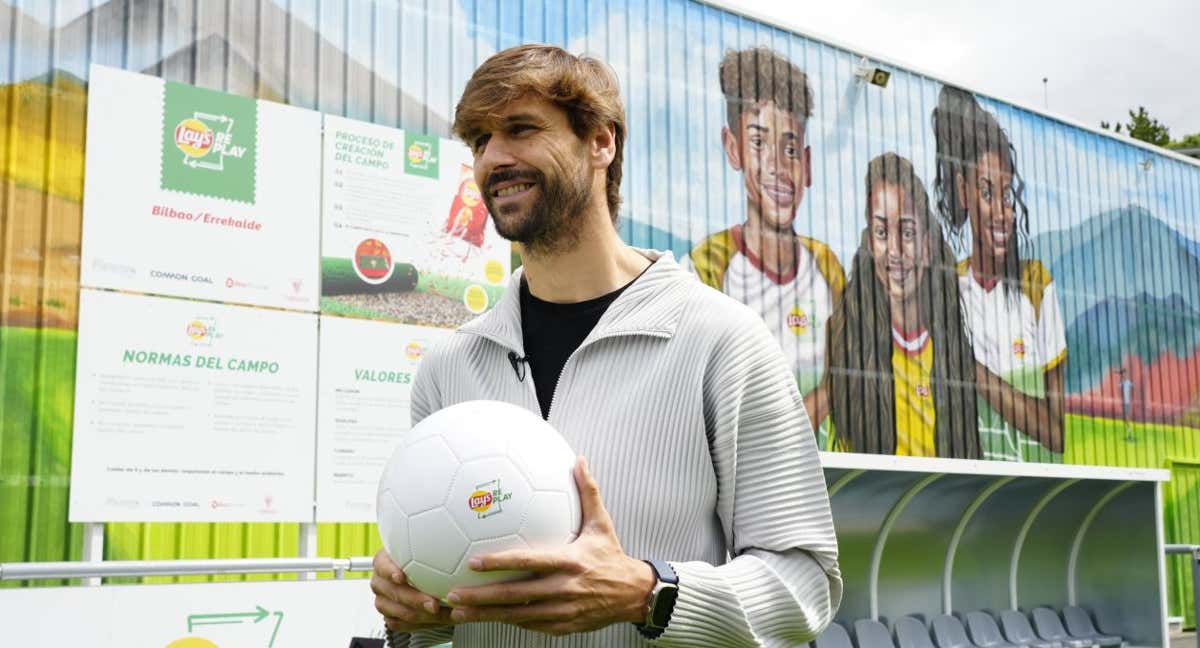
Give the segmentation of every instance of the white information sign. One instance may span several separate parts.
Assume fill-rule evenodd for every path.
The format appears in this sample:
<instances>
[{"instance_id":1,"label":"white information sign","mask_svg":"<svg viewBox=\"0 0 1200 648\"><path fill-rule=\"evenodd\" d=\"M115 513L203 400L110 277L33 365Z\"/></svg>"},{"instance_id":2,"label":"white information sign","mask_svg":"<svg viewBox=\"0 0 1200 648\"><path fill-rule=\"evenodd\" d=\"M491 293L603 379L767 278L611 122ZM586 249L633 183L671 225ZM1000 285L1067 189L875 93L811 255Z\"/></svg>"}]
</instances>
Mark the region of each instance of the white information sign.
<instances>
[{"instance_id":1,"label":"white information sign","mask_svg":"<svg viewBox=\"0 0 1200 648\"><path fill-rule=\"evenodd\" d=\"M399 438L410 426L410 394L422 355L431 345L452 334L450 330L393 323L322 316L320 328L320 368L318 420L317 499L317 520L336 522L375 522L376 491L383 466L391 455Z\"/></svg>"},{"instance_id":2,"label":"white information sign","mask_svg":"<svg viewBox=\"0 0 1200 648\"><path fill-rule=\"evenodd\" d=\"M321 271L321 313L392 320L415 325L455 328L491 307L502 293L511 267L511 244L498 236L475 181L471 151L456 141L325 115Z\"/></svg>"},{"instance_id":3,"label":"white information sign","mask_svg":"<svg viewBox=\"0 0 1200 648\"><path fill-rule=\"evenodd\" d=\"M321 114L268 101L261 101L95 65L90 70L81 272L82 285L312 311L318 309Z\"/></svg>"},{"instance_id":4,"label":"white information sign","mask_svg":"<svg viewBox=\"0 0 1200 648\"><path fill-rule=\"evenodd\" d=\"M69 520L74 521L312 521L317 351L317 315L86 290L81 291Z\"/></svg>"},{"instance_id":5,"label":"white information sign","mask_svg":"<svg viewBox=\"0 0 1200 648\"><path fill-rule=\"evenodd\" d=\"M87 587L0 588L0 636L5 646L24 648L55 648L73 645L101 648L153 647L158 648L284 648L302 646L346 648L353 638L382 638L384 629L380 615L374 610L374 598L365 579L150 585L111 585Z\"/></svg>"}]
</instances>

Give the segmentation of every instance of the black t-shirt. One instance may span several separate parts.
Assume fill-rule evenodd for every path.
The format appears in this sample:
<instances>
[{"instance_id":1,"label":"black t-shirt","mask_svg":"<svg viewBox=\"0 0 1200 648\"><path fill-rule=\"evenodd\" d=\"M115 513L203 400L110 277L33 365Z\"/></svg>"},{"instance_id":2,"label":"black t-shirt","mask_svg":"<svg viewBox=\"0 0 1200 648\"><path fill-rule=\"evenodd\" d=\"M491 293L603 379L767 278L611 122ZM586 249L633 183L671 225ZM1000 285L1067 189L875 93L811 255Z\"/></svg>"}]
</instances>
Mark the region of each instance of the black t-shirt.
<instances>
[{"instance_id":1,"label":"black t-shirt","mask_svg":"<svg viewBox=\"0 0 1200 648\"><path fill-rule=\"evenodd\" d=\"M627 284L610 293L583 302L562 304L544 301L532 295L525 280L520 281L520 298L522 333L526 361L534 382L537 396L543 418L547 418L560 374L567 360L590 333L606 310L627 287L636 281L636 277Z\"/></svg>"}]
</instances>

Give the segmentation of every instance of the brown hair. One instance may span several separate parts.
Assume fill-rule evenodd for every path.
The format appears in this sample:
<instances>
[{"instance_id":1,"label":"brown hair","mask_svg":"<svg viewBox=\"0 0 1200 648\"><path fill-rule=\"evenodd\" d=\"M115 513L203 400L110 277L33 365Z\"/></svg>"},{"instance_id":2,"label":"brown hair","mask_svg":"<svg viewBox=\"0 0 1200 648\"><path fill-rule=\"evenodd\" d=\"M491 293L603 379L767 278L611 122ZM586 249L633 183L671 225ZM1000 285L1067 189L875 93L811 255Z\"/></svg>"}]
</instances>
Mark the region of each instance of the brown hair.
<instances>
[{"instance_id":1,"label":"brown hair","mask_svg":"<svg viewBox=\"0 0 1200 648\"><path fill-rule=\"evenodd\" d=\"M607 170L607 202L613 224L617 221L619 205L624 141L626 136L625 110L620 95L619 83L613 71L603 61L587 56L576 56L558 47L541 44L526 44L503 50L492 56L477 69L468 81L456 109L452 131L470 147L495 119L497 108L526 96L536 97L564 110L573 132L582 139L605 127L612 127L614 135L615 155Z\"/></svg>"},{"instance_id":2,"label":"brown hair","mask_svg":"<svg viewBox=\"0 0 1200 648\"><path fill-rule=\"evenodd\" d=\"M889 296L875 277L868 230L864 230L862 243L853 260L851 277L830 321L827 334L827 372L830 390L831 418L838 436L852 452L895 454L897 429L892 364L892 328ZM911 199L915 216L922 222L930 252L929 265L918 288L920 316L930 334L933 347L932 395L936 415L934 436L939 457L980 458L973 353L963 321L954 257L931 213L926 190L910 161L894 153L886 153L871 160L866 177L867 215L870 219L871 196L878 186L889 185L898 187Z\"/></svg>"},{"instance_id":3,"label":"brown hair","mask_svg":"<svg viewBox=\"0 0 1200 648\"><path fill-rule=\"evenodd\" d=\"M719 75L721 88L726 100L727 119L730 129L737 133L741 114L759 102L769 101L794 114L804 126L811 115L812 94L806 73L779 53L766 47L757 47L740 50L728 50L720 65Z\"/></svg>"}]
</instances>

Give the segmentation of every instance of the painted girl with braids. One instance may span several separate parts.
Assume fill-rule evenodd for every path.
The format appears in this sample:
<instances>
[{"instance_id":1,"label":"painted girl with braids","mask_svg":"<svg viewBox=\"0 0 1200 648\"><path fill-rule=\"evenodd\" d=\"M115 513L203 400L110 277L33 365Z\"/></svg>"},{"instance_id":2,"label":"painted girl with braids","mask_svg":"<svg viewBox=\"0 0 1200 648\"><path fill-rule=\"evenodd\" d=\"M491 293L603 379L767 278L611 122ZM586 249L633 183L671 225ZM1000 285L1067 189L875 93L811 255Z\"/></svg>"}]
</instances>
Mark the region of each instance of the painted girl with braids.
<instances>
[{"instance_id":1,"label":"painted girl with braids","mask_svg":"<svg viewBox=\"0 0 1200 648\"><path fill-rule=\"evenodd\" d=\"M976 379L983 402L980 407L980 441L985 459L1060 461L1063 448L1063 391L1066 353L1065 331L1052 277L1047 269L1037 260L1022 259L1020 246L1028 241L1028 210L1023 197L1024 183L1017 169L1014 147L994 115L983 108L971 93L948 85L942 89L932 118L937 150L937 173L934 185L939 219L960 249L965 248L966 226L970 226L969 256L958 265L960 289L974 352Z\"/></svg>"},{"instance_id":2,"label":"painted girl with braids","mask_svg":"<svg viewBox=\"0 0 1200 648\"><path fill-rule=\"evenodd\" d=\"M963 323L953 254L932 215L924 186L908 160L890 152L870 161L865 184L867 200L866 225L860 246L853 259L851 277L829 323L826 373L821 386L805 400L814 423L831 416L835 438L831 449L881 454L981 458L977 429L974 359Z\"/></svg>"}]
</instances>

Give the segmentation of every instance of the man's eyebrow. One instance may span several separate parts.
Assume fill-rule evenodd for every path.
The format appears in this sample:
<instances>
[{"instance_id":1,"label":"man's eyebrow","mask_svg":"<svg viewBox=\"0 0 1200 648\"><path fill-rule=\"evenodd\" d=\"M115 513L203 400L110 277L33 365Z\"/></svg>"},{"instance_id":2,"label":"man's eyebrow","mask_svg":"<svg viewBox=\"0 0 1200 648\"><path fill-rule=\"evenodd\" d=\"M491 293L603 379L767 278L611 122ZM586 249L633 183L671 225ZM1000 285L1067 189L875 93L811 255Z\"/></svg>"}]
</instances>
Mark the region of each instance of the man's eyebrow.
<instances>
[{"instance_id":1,"label":"man's eyebrow","mask_svg":"<svg viewBox=\"0 0 1200 648\"><path fill-rule=\"evenodd\" d=\"M764 126L753 124L747 125L747 130L758 131L764 134L770 133L770 129Z\"/></svg>"},{"instance_id":2,"label":"man's eyebrow","mask_svg":"<svg viewBox=\"0 0 1200 648\"><path fill-rule=\"evenodd\" d=\"M531 113L518 113L516 114L508 115L501 119L501 123L506 124L525 122L532 122L539 123L542 121L538 116Z\"/></svg>"}]
</instances>

